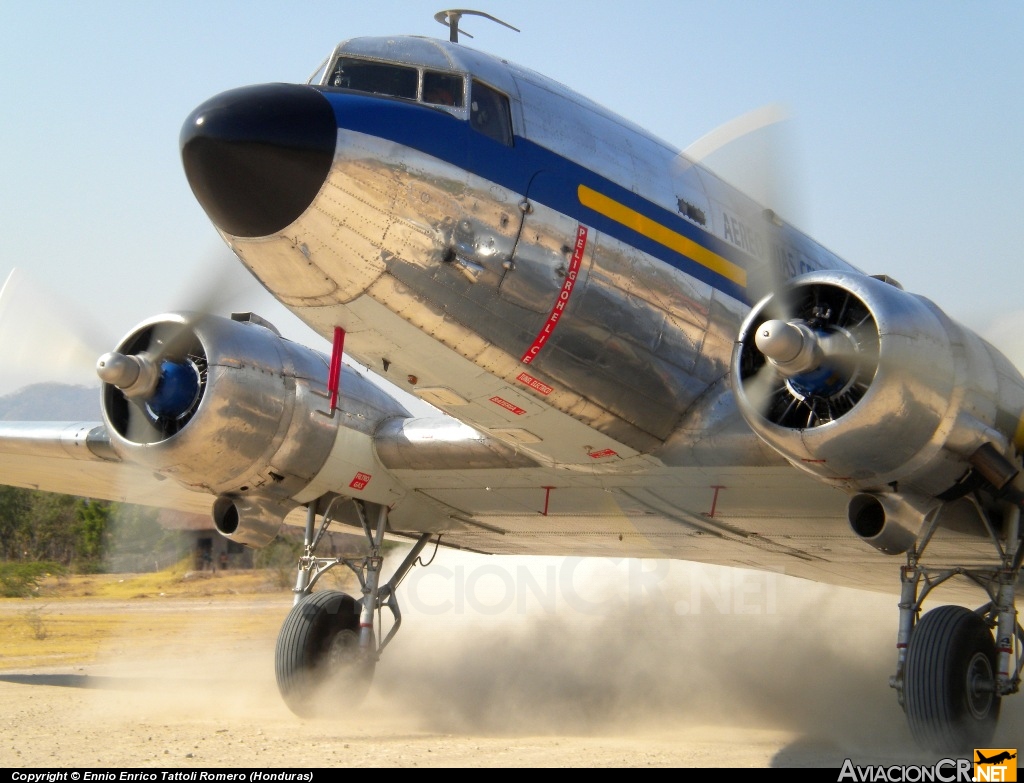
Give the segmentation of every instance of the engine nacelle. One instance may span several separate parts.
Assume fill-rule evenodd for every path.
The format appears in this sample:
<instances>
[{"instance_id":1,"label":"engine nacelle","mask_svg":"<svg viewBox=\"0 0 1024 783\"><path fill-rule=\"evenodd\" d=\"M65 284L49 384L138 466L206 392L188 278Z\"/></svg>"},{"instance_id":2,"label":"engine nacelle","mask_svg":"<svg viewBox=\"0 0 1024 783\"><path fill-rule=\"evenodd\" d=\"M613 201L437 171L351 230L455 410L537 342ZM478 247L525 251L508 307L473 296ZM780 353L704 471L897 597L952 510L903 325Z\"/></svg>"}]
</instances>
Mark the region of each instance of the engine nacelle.
<instances>
[{"instance_id":1,"label":"engine nacelle","mask_svg":"<svg viewBox=\"0 0 1024 783\"><path fill-rule=\"evenodd\" d=\"M815 272L793 279L783 290L758 302L744 323L733 353L732 378L739 409L753 431L797 467L848 491L890 491L893 486L921 498L951 498L966 486L971 457L985 443L993 445L1000 453L1011 455L1024 406L1024 379L1000 353L973 333L952 321L930 301L908 293L888 281L845 272Z\"/></svg>"},{"instance_id":2,"label":"engine nacelle","mask_svg":"<svg viewBox=\"0 0 1024 783\"><path fill-rule=\"evenodd\" d=\"M285 339L259 319L241 321L219 317L170 314L147 320L131 332L112 353L100 358L99 373L104 380L102 408L112 447L126 461L147 466L190 489L218 497L212 512L219 531L231 539L258 547L271 541L289 511L328 492L351 494L373 502L392 503L401 495L373 450L372 433L387 418L410 415L399 403L355 372L344 367L343 404L332 416L327 393L329 357Z\"/></svg>"}]
</instances>

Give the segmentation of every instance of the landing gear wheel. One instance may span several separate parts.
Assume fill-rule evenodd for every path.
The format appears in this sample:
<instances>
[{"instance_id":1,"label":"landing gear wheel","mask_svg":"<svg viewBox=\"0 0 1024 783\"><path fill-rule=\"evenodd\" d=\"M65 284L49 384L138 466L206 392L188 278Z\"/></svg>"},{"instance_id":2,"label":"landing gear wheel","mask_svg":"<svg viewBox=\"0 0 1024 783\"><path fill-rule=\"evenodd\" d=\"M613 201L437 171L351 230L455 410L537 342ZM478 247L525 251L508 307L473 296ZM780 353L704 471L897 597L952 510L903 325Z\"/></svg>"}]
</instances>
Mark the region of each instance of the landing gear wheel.
<instances>
[{"instance_id":1,"label":"landing gear wheel","mask_svg":"<svg viewBox=\"0 0 1024 783\"><path fill-rule=\"evenodd\" d=\"M905 707L911 732L921 747L937 752L968 751L976 747L987 747L995 730L1000 708L1000 697L996 691L997 655L992 635L980 616L966 608L957 606L941 606L925 614L914 629L908 646L904 676Z\"/></svg>"},{"instance_id":2,"label":"landing gear wheel","mask_svg":"<svg viewBox=\"0 0 1024 783\"><path fill-rule=\"evenodd\" d=\"M339 591L327 590L311 594L294 606L286 618L278 637L275 654L275 670L279 690L289 708L300 717L312 717L325 712L358 705L365 697L371 684L376 661L376 650L372 638L369 652L359 649L359 622L360 604L352 597Z\"/></svg>"}]
</instances>

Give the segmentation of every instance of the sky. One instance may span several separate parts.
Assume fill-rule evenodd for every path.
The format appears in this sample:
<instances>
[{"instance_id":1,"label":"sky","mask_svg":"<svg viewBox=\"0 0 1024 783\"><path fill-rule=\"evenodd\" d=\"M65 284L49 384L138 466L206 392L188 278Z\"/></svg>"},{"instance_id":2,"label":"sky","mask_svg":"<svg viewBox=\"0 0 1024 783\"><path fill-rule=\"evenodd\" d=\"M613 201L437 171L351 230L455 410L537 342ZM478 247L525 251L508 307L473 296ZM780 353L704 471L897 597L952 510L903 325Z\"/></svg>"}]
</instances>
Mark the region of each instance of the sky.
<instances>
[{"instance_id":1,"label":"sky","mask_svg":"<svg viewBox=\"0 0 1024 783\"><path fill-rule=\"evenodd\" d=\"M688 2L591 2L491 1L483 9L521 29L520 34L477 18L463 21L475 38L465 43L542 71L684 148L723 123L770 103L785 107L786 184L791 221L868 273L887 273L997 343L1005 344L1024 324L1017 293L1024 224L1017 214L1024 203L1024 61L1018 41L1024 30L1024 5L1013 2ZM180 164L177 134L191 109L220 91L252 83L305 80L339 40L362 35L411 34L447 37L432 16L441 6L421 0L309 2L153 1L0 3L0 176L0 279L19 267L37 294L16 297L28 311L0 330L0 349L16 341L36 366L65 371L51 344L68 340L67 329L105 335L93 342L117 340L146 316L205 299L211 287L235 291L226 309L251 309L270 316L289 337L315 340L234 263L191 194ZM29 340L48 324L65 324L64 336L37 350ZM236 273L230 286L211 269L225 264ZM1024 366L1024 352L1010 347L1007 352ZM5 383L19 378L10 360Z\"/></svg>"},{"instance_id":2,"label":"sky","mask_svg":"<svg viewBox=\"0 0 1024 783\"><path fill-rule=\"evenodd\" d=\"M490 0L477 6L521 29L519 33L476 19L465 19L472 46L523 64L566 84L682 148L738 116L772 103L786 107L785 145L791 221L866 273L887 273L997 344L1024 368L1024 351L1014 340L1024 329L1020 294L1024 240L1024 100L1024 2L864 1L857 2L621 0ZM29 380L89 380L96 357L145 317L207 299L211 289L232 289L230 309L252 309L276 322L285 335L329 350L229 261L230 286L220 272L230 257L184 180L178 146L180 126L194 107L221 91L253 83L306 80L339 41L361 35L411 34L448 37L433 18L441 3L410 0L268 2L264 0L138 0L74 2L0 0L0 281L17 267L21 282L0 300L0 395ZM880 674L883 701L892 699Z\"/></svg>"}]
</instances>

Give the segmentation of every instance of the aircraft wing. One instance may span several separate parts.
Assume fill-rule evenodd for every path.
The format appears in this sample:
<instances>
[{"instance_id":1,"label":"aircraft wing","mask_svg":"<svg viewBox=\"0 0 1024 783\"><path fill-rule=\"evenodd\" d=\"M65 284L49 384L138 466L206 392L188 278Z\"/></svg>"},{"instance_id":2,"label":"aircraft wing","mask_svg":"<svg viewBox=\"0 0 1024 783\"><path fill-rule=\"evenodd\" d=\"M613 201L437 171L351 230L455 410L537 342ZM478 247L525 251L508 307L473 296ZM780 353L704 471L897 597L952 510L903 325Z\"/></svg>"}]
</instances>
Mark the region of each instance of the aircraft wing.
<instances>
[{"instance_id":1,"label":"aircraft wing","mask_svg":"<svg viewBox=\"0 0 1024 783\"><path fill-rule=\"evenodd\" d=\"M427 502L462 523L445 530L441 543L475 551L499 554L548 555L673 559L774 572L841 586L892 592L894 559L881 556L853 533L848 522L845 496L783 466L677 470L671 483L658 476L636 477L633 482L597 481L567 486L564 478L542 469L517 471L513 478L496 472L472 480L441 471L420 471L414 476L397 473L416 487L417 509ZM992 545L976 530L941 529L933 539L929 553L933 563L953 565L966 559L984 562ZM403 519L401 506L392 511L393 519Z\"/></svg>"},{"instance_id":2,"label":"aircraft wing","mask_svg":"<svg viewBox=\"0 0 1024 783\"><path fill-rule=\"evenodd\" d=\"M210 496L190 491L148 469L122 461L111 448L104 426L101 422L48 422L0 422L0 474L7 485L113 501L170 508L192 513L209 514Z\"/></svg>"},{"instance_id":3,"label":"aircraft wing","mask_svg":"<svg viewBox=\"0 0 1024 783\"><path fill-rule=\"evenodd\" d=\"M447 439L449 469L436 460L436 444L424 440L421 455L403 457L416 466L387 469L404 494L390 514L393 532L410 536L429 530L439 532L442 545L484 553L501 554L673 559L764 570L845 586L891 591L891 564L853 535L846 520L846 496L786 466L692 468L673 471L671 483L658 471L638 473L626 482L619 476L581 476L568 481L564 471L534 463L511 471L493 463L512 459L502 445L456 425L466 438L456 446ZM193 491L149 468L122 460L114 451L104 424L96 422L8 422L0 424L0 469L7 485L165 508L203 515L210 514L215 498L206 491ZM944 531L932 556L984 558L987 543L976 536ZM414 420L406 429L442 431L454 425L442 418L435 421ZM384 435L379 445L396 465L392 436ZM300 525L303 515L293 508L284 521ZM320 479L344 485L348 472ZM415 463L423 456L438 463L434 468Z\"/></svg>"}]
</instances>

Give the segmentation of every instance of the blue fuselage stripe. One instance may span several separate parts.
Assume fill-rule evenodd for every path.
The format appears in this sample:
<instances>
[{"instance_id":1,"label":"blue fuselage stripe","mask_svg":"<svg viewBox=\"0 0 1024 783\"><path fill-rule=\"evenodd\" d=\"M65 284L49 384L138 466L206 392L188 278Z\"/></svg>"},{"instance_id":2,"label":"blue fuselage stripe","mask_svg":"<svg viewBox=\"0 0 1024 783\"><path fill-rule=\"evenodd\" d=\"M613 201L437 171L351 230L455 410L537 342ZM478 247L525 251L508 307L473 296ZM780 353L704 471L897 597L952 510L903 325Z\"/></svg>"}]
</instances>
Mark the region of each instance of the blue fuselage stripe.
<instances>
[{"instance_id":1,"label":"blue fuselage stripe","mask_svg":"<svg viewBox=\"0 0 1024 783\"><path fill-rule=\"evenodd\" d=\"M703 265L581 204L577 188L582 184L669 228L744 269L749 269L754 261L750 256L674 213L566 158L517 135L511 148L472 129L470 124L446 112L406 101L322 88L323 93L332 104L339 128L355 131L385 139L425 153L517 193L528 194L529 198L642 251L736 299L748 301L746 289Z\"/></svg>"}]
</instances>

